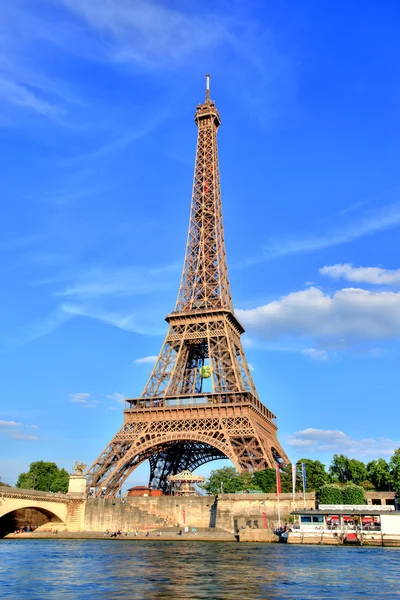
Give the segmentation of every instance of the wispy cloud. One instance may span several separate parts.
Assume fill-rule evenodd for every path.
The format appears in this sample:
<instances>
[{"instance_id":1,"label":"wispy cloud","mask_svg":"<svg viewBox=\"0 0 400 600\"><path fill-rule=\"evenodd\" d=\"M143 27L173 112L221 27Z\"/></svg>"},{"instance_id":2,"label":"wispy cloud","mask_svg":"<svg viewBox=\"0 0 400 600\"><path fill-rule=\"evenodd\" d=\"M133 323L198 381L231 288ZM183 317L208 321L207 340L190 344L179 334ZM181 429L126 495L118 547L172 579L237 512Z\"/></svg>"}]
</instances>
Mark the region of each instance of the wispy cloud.
<instances>
[{"instance_id":1,"label":"wispy cloud","mask_svg":"<svg viewBox=\"0 0 400 600\"><path fill-rule=\"evenodd\" d=\"M9 436L10 437L13 439L20 440L24 440L35 441L39 440L39 437L38 436L21 433L16 433L12 432Z\"/></svg>"},{"instance_id":2,"label":"wispy cloud","mask_svg":"<svg viewBox=\"0 0 400 600\"><path fill-rule=\"evenodd\" d=\"M0 436L5 436L12 439L17 440L29 440L34 441L39 439L38 436L26 433L26 428L30 427L21 422L17 422L12 420L8 420L0 419ZM38 427L36 426L30 426L33 427Z\"/></svg>"},{"instance_id":3,"label":"wispy cloud","mask_svg":"<svg viewBox=\"0 0 400 600\"><path fill-rule=\"evenodd\" d=\"M84 154L79 154L64 161L64 165L73 166L80 163L89 163L98 159L109 157L118 153L126 148L135 142L147 137L156 127L167 119L169 114L167 109L163 108L147 120L145 124L139 127L127 134L120 135L109 141L103 143L93 150Z\"/></svg>"},{"instance_id":4,"label":"wispy cloud","mask_svg":"<svg viewBox=\"0 0 400 600\"><path fill-rule=\"evenodd\" d=\"M155 325L152 318L146 318L146 315L139 313L123 313L95 306L88 305L68 304L64 304L59 308L68 315L75 317L84 317L101 321L107 325L111 325L125 331L146 335L158 335L164 331L160 326Z\"/></svg>"},{"instance_id":5,"label":"wispy cloud","mask_svg":"<svg viewBox=\"0 0 400 600\"><path fill-rule=\"evenodd\" d=\"M400 225L400 201L374 210L370 210L351 222L330 229L321 234L311 234L298 235L287 237L282 236L278 239L272 238L264 244L262 252L257 256L244 262L244 264L253 264L274 259L292 254L311 252L335 246L352 242L362 238Z\"/></svg>"},{"instance_id":6,"label":"wispy cloud","mask_svg":"<svg viewBox=\"0 0 400 600\"><path fill-rule=\"evenodd\" d=\"M91 394L87 392L81 392L77 393L72 393L68 396L71 403L82 405L85 408L95 408L99 404L98 400L93 399Z\"/></svg>"},{"instance_id":7,"label":"wispy cloud","mask_svg":"<svg viewBox=\"0 0 400 600\"><path fill-rule=\"evenodd\" d=\"M145 364L154 364L158 357L155 355L149 355L151 356L147 356L135 359L133 362L136 364L140 365Z\"/></svg>"},{"instance_id":8,"label":"wispy cloud","mask_svg":"<svg viewBox=\"0 0 400 600\"><path fill-rule=\"evenodd\" d=\"M103 269L99 268L84 272L78 276L74 283L55 293L56 296L69 297L76 299L83 300L109 296L127 296L154 293L170 289L174 282L171 279L171 273L177 272L177 263L160 267L143 267L139 266L125 267L110 269Z\"/></svg>"},{"instance_id":9,"label":"wispy cloud","mask_svg":"<svg viewBox=\"0 0 400 600\"><path fill-rule=\"evenodd\" d=\"M124 395L120 393L115 392L112 394L107 394L106 397L107 398L117 403L117 404L124 405L125 401L125 397Z\"/></svg>"},{"instance_id":10,"label":"wispy cloud","mask_svg":"<svg viewBox=\"0 0 400 600\"><path fill-rule=\"evenodd\" d=\"M35 112L43 116L50 118L57 118L61 116L63 112L62 109L41 98L27 87L12 81L0 77L0 101Z\"/></svg>"},{"instance_id":11,"label":"wispy cloud","mask_svg":"<svg viewBox=\"0 0 400 600\"><path fill-rule=\"evenodd\" d=\"M18 345L27 343L52 333L60 327L64 323L72 317L72 315L65 311L59 309L55 309L48 315L44 318L39 320L25 328L23 333L18 337L15 343Z\"/></svg>"},{"instance_id":12,"label":"wispy cloud","mask_svg":"<svg viewBox=\"0 0 400 600\"><path fill-rule=\"evenodd\" d=\"M10 420L12 421L1 420L0 418L0 427L17 427L22 425L22 423L17 422Z\"/></svg>"},{"instance_id":13,"label":"wispy cloud","mask_svg":"<svg viewBox=\"0 0 400 600\"><path fill-rule=\"evenodd\" d=\"M301 354L315 361L328 361L329 359L329 355L328 351L320 349L318 349L312 348L302 349Z\"/></svg>"},{"instance_id":14,"label":"wispy cloud","mask_svg":"<svg viewBox=\"0 0 400 600\"><path fill-rule=\"evenodd\" d=\"M329 266L325 266L319 269L319 272L334 279L338 279L343 278L350 282L363 283L368 283L378 285L395 285L400 284L400 269L392 270L385 269L378 267L352 267L354 265L347 263Z\"/></svg>"},{"instance_id":15,"label":"wispy cloud","mask_svg":"<svg viewBox=\"0 0 400 600\"><path fill-rule=\"evenodd\" d=\"M364 458L384 456L389 456L393 454L394 450L400 447L400 442L386 438L368 439L354 439L342 431L338 430L326 430L311 428L299 431L288 437L287 444L299 450L306 449L308 456L312 453L321 453L325 452L330 453L340 452L358 458Z\"/></svg>"},{"instance_id":16,"label":"wispy cloud","mask_svg":"<svg viewBox=\"0 0 400 600\"><path fill-rule=\"evenodd\" d=\"M116 62L131 62L147 67L159 67L181 62L189 56L208 47L216 45L229 36L223 21L211 12L207 10L207 17L200 17L152 0L108 0L100 3L95 0L60 0L77 18L84 21L94 33L103 37L103 55Z\"/></svg>"}]
</instances>

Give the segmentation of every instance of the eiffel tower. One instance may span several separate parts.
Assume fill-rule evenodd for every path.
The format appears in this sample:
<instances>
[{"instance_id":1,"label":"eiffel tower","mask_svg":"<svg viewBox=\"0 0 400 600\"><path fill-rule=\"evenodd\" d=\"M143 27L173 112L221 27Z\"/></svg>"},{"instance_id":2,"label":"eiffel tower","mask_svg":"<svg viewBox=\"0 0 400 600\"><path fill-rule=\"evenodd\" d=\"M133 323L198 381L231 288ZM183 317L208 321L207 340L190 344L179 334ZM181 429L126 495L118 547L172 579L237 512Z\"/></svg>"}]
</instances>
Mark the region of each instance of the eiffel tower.
<instances>
[{"instance_id":1,"label":"eiffel tower","mask_svg":"<svg viewBox=\"0 0 400 600\"><path fill-rule=\"evenodd\" d=\"M198 129L195 170L189 228L184 265L175 310L165 317L169 327L165 340L148 381L140 397L127 399L122 428L87 471L88 488L95 488L94 494L115 496L126 479L139 464L148 459L150 464L150 487L166 492L168 488L167 477L186 469L192 471L204 463L228 457L239 471L255 471L289 462L277 438L276 418L259 399L243 349L240 336L245 330L234 315L227 267L222 214L217 142L217 132L221 122L215 103L210 99L210 76L206 75L206 101L197 106L194 119ZM209 378L211 391L205 391Z\"/></svg>"}]
</instances>

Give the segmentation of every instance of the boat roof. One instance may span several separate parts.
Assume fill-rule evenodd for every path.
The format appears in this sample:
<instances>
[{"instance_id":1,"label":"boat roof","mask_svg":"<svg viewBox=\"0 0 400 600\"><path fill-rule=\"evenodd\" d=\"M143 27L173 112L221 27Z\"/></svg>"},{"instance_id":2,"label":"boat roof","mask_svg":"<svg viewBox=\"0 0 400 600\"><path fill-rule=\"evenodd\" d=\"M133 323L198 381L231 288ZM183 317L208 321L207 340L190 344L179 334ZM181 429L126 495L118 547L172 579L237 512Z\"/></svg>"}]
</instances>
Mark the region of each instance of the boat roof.
<instances>
[{"instance_id":1,"label":"boat roof","mask_svg":"<svg viewBox=\"0 0 400 600\"><path fill-rule=\"evenodd\" d=\"M386 514L394 514L400 516L400 512L392 510L379 510L380 507L376 506L373 507L366 505L365 508L349 509L333 509L335 508L327 509L302 509L296 510L291 512L292 515L348 515L366 515L371 516Z\"/></svg>"}]
</instances>

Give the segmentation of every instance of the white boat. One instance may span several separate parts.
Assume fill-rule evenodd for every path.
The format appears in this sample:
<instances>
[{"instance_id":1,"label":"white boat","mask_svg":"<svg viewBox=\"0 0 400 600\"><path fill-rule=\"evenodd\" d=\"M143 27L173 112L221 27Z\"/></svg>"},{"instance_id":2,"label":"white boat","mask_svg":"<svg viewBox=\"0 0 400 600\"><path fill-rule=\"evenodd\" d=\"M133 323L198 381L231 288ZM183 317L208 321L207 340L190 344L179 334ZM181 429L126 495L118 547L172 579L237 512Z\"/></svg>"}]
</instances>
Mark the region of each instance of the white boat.
<instances>
[{"instance_id":1,"label":"white boat","mask_svg":"<svg viewBox=\"0 0 400 600\"><path fill-rule=\"evenodd\" d=\"M287 543L298 544L327 544L334 545L345 544L391 546L400 546L400 511L396 511L393 506L343 505L320 505L318 509L306 509L293 511L294 521L288 528L286 539Z\"/></svg>"}]
</instances>

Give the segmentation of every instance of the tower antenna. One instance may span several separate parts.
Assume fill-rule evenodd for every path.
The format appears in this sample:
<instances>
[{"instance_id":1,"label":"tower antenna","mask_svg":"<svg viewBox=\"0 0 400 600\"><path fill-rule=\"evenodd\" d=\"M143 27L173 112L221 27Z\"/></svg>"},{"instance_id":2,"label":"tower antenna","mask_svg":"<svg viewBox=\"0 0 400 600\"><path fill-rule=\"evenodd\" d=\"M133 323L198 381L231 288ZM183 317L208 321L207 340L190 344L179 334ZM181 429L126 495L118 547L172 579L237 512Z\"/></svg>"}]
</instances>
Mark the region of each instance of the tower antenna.
<instances>
[{"instance_id":1,"label":"tower antenna","mask_svg":"<svg viewBox=\"0 0 400 600\"><path fill-rule=\"evenodd\" d=\"M210 74L206 74L206 101L210 101Z\"/></svg>"}]
</instances>

